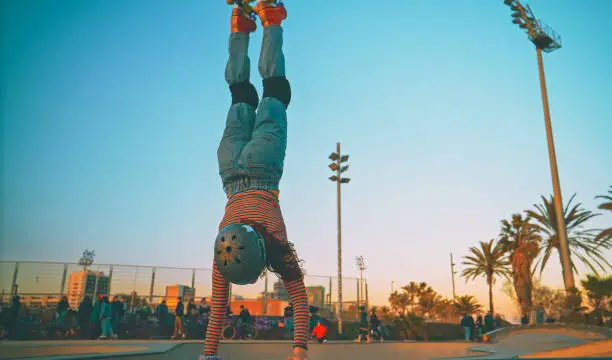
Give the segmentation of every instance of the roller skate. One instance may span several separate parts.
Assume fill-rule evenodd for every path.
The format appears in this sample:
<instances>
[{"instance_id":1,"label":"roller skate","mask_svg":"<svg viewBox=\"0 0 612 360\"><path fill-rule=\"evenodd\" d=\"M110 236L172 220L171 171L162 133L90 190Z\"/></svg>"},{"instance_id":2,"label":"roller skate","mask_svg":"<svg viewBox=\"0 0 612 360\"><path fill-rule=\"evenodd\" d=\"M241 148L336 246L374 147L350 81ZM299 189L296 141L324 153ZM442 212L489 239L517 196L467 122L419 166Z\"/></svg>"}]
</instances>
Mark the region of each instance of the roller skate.
<instances>
[{"instance_id":1,"label":"roller skate","mask_svg":"<svg viewBox=\"0 0 612 360\"><path fill-rule=\"evenodd\" d=\"M256 31L255 13L254 9L248 3L256 0L242 1L244 0L226 0L228 5L236 5L233 9L232 13L231 22L231 32L233 33L237 32L250 33Z\"/></svg>"},{"instance_id":2,"label":"roller skate","mask_svg":"<svg viewBox=\"0 0 612 360\"><path fill-rule=\"evenodd\" d=\"M198 359L199 360L223 360L223 358L217 355L200 355Z\"/></svg>"},{"instance_id":3,"label":"roller skate","mask_svg":"<svg viewBox=\"0 0 612 360\"><path fill-rule=\"evenodd\" d=\"M283 20L287 18L287 13L286 9L284 5L281 1L273 0L259 0L257 4L253 9L254 11L259 17L264 27L267 27L271 25L280 25Z\"/></svg>"}]
</instances>

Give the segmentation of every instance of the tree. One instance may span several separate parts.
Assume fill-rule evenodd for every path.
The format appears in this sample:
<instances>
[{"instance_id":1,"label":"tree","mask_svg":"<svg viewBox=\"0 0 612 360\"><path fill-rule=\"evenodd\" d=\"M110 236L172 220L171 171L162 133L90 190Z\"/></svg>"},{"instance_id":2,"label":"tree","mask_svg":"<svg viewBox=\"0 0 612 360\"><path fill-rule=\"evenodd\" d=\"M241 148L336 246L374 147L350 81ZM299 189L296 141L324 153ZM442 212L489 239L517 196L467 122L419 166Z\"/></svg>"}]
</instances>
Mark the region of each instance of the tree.
<instances>
[{"instance_id":1,"label":"tree","mask_svg":"<svg viewBox=\"0 0 612 360\"><path fill-rule=\"evenodd\" d=\"M95 251L87 249L83 251L82 256L79 260L78 264L82 266L83 266L84 270L88 270L86 269L93 264L95 256Z\"/></svg>"},{"instance_id":2,"label":"tree","mask_svg":"<svg viewBox=\"0 0 612 360\"><path fill-rule=\"evenodd\" d=\"M590 303L594 310L606 308L607 299L612 296L612 276L602 277L590 275L587 275L587 278L582 280L581 284L585 291Z\"/></svg>"},{"instance_id":3,"label":"tree","mask_svg":"<svg viewBox=\"0 0 612 360\"><path fill-rule=\"evenodd\" d=\"M419 283L412 281L407 285L402 287L402 289L406 294L408 299L408 303L411 307L412 312L414 312L414 307L418 302L419 297L427 290L428 286L426 282L421 282Z\"/></svg>"},{"instance_id":4,"label":"tree","mask_svg":"<svg viewBox=\"0 0 612 360\"><path fill-rule=\"evenodd\" d=\"M607 193L610 195L602 195L596 196L596 199L602 199L607 201L599 205L598 209L606 210L612 212L612 185ZM612 227L610 227L601 231L595 238L596 241L610 241L612 238Z\"/></svg>"},{"instance_id":5,"label":"tree","mask_svg":"<svg viewBox=\"0 0 612 360\"><path fill-rule=\"evenodd\" d=\"M509 278L510 274L509 265L504 249L498 241L494 246L494 240L493 239L488 242L480 242L480 248L472 247L469 250L471 254L463 257L466 260L461 263L466 266L461 275L468 281L482 276L486 279L489 289L489 310L494 314L493 295L493 286L496 277L500 277Z\"/></svg>"},{"instance_id":6,"label":"tree","mask_svg":"<svg viewBox=\"0 0 612 360\"><path fill-rule=\"evenodd\" d=\"M433 288L429 287L419 295L418 304L420 314L424 317L429 318L433 317L435 314L435 309L437 304L441 298Z\"/></svg>"},{"instance_id":7,"label":"tree","mask_svg":"<svg viewBox=\"0 0 612 360\"><path fill-rule=\"evenodd\" d=\"M574 194L569 200L563 212L563 216L566 228L567 240L571 254L587 266L596 274L598 274L596 266L605 271L606 271L606 264L610 269L612 266L604 257L603 251L610 248L612 244L612 239L601 239L597 242L593 230L589 229L584 229L584 225L591 219L599 215L583 208L581 202L572 206L572 202L577 194ZM542 243L543 255L540 266L540 274L543 271L551 255L553 250L556 250L560 257L558 229L554 204L554 198L551 194L549 200L542 196L542 204L534 204L536 211L530 210L526 211L527 215L535 220L542 238ZM573 260L572 263L572 269L577 275L578 271Z\"/></svg>"},{"instance_id":8,"label":"tree","mask_svg":"<svg viewBox=\"0 0 612 360\"><path fill-rule=\"evenodd\" d=\"M472 314L478 312L482 310L482 306L478 302L474 296L468 295L458 296L455 300L455 306L458 312L462 314Z\"/></svg>"},{"instance_id":9,"label":"tree","mask_svg":"<svg viewBox=\"0 0 612 360\"><path fill-rule=\"evenodd\" d=\"M434 313L434 317L438 320L443 321L452 321L456 317L458 313L453 300L446 298L440 297L437 301L435 305L433 313Z\"/></svg>"},{"instance_id":10,"label":"tree","mask_svg":"<svg viewBox=\"0 0 612 360\"><path fill-rule=\"evenodd\" d=\"M519 302L522 315L528 314L532 307L532 280L533 272L532 267L534 259L538 256L540 249L539 244L541 240L538 227L534 225L530 222L531 218L528 216L524 218L521 214L513 214L511 220L502 220L501 224L502 228L499 237L500 243L505 253L507 253L513 270L512 277L518 301Z\"/></svg>"},{"instance_id":11,"label":"tree","mask_svg":"<svg viewBox=\"0 0 612 360\"><path fill-rule=\"evenodd\" d=\"M390 295L389 299L389 303L393 311L397 313L406 313L407 308L410 302L408 295L405 291L401 292L396 291Z\"/></svg>"},{"instance_id":12,"label":"tree","mask_svg":"<svg viewBox=\"0 0 612 360\"><path fill-rule=\"evenodd\" d=\"M533 308L539 311L544 311L549 318L559 319L563 311L566 307L567 299L565 290L561 289L553 289L543 284L540 279L534 279L532 288ZM520 312L521 308L518 302L512 282L506 281L502 287L502 292L508 296L516 306L518 311Z\"/></svg>"}]
</instances>

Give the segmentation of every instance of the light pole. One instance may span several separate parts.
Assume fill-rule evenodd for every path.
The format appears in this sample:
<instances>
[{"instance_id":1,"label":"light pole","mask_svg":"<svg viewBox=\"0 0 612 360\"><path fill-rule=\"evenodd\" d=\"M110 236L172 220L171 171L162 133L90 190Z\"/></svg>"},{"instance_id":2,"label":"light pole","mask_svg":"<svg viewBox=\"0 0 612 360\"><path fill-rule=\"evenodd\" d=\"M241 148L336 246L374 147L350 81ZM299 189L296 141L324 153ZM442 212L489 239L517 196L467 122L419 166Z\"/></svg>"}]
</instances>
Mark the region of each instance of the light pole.
<instances>
[{"instance_id":1,"label":"light pole","mask_svg":"<svg viewBox=\"0 0 612 360\"><path fill-rule=\"evenodd\" d=\"M544 70L542 56L542 50L548 53L561 48L561 38L551 29L540 20L536 19L531 8L527 5L523 6L518 0L504 0L504 4L508 5L512 11L513 23L518 25L522 29L527 30L529 40L535 45L537 55L542 98L549 156L554 195L553 202L555 213L555 218L557 225L557 232L559 239L560 260L562 267L565 288L567 292L575 287L569 246L568 246L566 229L563 212L562 198L554 144L554 140L551 123Z\"/></svg>"},{"instance_id":2,"label":"light pole","mask_svg":"<svg viewBox=\"0 0 612 360\"><path fill-rule=\"evenodd\" d=\"M363 286L363 273L366 269L365 260L363 256L359 256L357 257L356 258L356 263L357 267L360 271L360 277L359 294L362 295L358 299L358 306L362 304L359 301L360 298L363 302L364 291Z\"/></svg>"},{"instance_id":3,"label":"light pole","mask_svg":"<svg viewBox=\"0 0 612 360\"><path fill-rule=\"evenodd\" d=\"M455 285L455 275L456 273L454 269L455 265L453 261L453 257L451 252L450 255L451 268L452 282L452 292L453 300L454 302L456 298Z\"/></svg>"},{"instance_id":4,"label":"light pole","mask_svg":"<svg viewBox=\"0 0 612 360\"><path fill-rule=\"evenodd\" d=\"M343 166L341 165L349 160L349 155L341 155L340 143L337 143L337 147L336 152L330 155L329 159L333 161L329 166L332 171L336 172L336 175L329 177L330 180L337 183L337 221L338 261L338 333L342 336L342 305L342 267L341 244L341 184L350 183L350 178L341 178L341 174L347 170L349 166L347 165Z\"/></svg>"}]
</instances>

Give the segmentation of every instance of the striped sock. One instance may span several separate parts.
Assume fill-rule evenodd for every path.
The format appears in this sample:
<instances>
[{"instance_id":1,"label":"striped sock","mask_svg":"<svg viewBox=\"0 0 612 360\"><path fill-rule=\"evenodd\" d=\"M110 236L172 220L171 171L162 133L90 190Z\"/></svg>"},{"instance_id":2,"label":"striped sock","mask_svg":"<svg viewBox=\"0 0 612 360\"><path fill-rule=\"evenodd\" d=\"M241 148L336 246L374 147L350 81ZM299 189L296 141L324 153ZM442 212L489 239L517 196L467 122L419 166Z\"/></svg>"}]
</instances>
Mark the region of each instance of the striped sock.
<instances>
[{"instance_id":1,"label":"striped sock","mask_svg":"<svg viewBox=\"0 0 612 360\"><path fill-rule=\"evenodd\" d=\"M229 296L229 282L222 277L215 262L213 265L213 273L212 282L213 286L212 293L212 304L210 317L206 335L205 346L205 355L217 355L219 343L222 335L222 330L226 322L227 308Z\"/></svg>"},{"instance_id":2,"label":"striped sock","mask_svg":"<svg viewBox=\"0 0 612 360\"><path fill-rule=\"evenodd\" d=\"M308 351L309 325L308 302L307 295L303 279L298 280L284 281L285 286L287 290L294 307L294 347L300 347Z\"/></svg>"}]
</instances>

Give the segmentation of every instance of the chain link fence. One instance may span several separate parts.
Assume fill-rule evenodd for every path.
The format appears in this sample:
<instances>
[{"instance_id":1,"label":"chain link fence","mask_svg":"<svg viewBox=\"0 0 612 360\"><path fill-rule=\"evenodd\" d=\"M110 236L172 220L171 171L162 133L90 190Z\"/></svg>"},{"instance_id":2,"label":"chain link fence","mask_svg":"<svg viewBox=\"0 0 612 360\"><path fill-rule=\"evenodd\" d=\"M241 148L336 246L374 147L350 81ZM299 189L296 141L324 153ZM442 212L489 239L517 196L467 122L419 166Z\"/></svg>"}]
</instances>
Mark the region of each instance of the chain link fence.
<instances>
[{"instance_id":1,"label":"chain link fence","mask_svg":"<svg viewBox=\"0 0 612 360\"><path fill-rule=\"evenodd\" d=\"M18 262L0 261L0 303L3 307L7 306L12 295L20 295L22 302L30 308L47 308L56 306L62 296L66 296L71 308L76 310L84 296L95 298L101 295L110 296L120 296L128 302L130 309L145 306L152 307L165 298L170 304L170 299L181 296L187 300L194 299L196 303L202 298L212 296L212 269L179 268L126 265L95 264L85 267L76 263L44 262ZM265 314L271 302L276 301L285 304L290 300L281 280L272 274L267 274L255 284L246 286L232 286L231 302L240 303L261 303L261 311ZM338 278L334 276L305 275L305 282L310 304L317 307L331 317L336 313L338 300ZM343 301L344 317L357 317L357 305L366 303L365 290L359 288L359 279L343 277Z\"/></svg>"}]
</instances>

